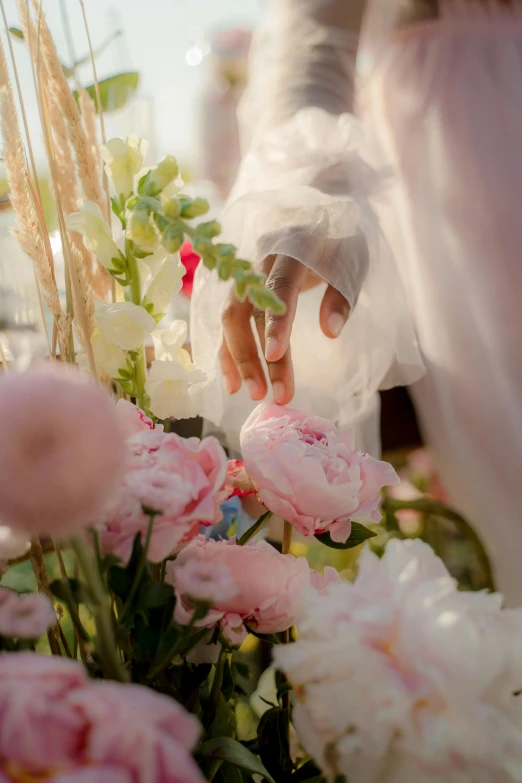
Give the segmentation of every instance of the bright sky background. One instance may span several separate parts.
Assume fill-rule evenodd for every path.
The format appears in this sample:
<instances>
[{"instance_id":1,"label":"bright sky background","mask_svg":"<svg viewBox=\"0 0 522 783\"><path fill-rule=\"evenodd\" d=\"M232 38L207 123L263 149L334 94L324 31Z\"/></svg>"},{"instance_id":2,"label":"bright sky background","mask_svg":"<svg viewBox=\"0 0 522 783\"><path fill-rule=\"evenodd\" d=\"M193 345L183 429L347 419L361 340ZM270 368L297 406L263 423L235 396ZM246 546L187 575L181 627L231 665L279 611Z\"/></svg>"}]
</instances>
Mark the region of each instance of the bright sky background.
<instances>
[{"instance_id":1,"label":"bright sky background","mask_svg":"<svg viewBox=\"0 0 522 783\"><path fill-rule=\"evenodd\" d=\"M262 0L85 0L91 36L95 48L115 29L122 28L126 34L116 40L97 61L99 79L124 70L137 70L141 75L140 94L144 100L137 101L135 109L140 115L133 117L121 113L109 122L109 135L124 135L135 131L143 135L156 136L156 149L150 153L155 156L170 151L182 162L193 164L198 154L198 106L208 73L205 60L197 67L188 66L185 59L186 51L202 33L209 38L215 30L233 27L253 27L262 16ZM39 141L38 122L31 75L22 43L15 41L15 50L20 70L22 85L35 141L38 160L43 164L43 150ZM62 58L66 63L70 60L60 12L60 0L44 0L44 7ZM79 1L65 0L70 19L76 53L78 57L88 52ZM4 0L9 24L18 26L15 0ZM87 67L81 70L82 84L92 83L92 71ZM147 117L154 117L154 133L147 126ZM154 106L151 112L146 106Z\"/></svg>"}]
</instances>

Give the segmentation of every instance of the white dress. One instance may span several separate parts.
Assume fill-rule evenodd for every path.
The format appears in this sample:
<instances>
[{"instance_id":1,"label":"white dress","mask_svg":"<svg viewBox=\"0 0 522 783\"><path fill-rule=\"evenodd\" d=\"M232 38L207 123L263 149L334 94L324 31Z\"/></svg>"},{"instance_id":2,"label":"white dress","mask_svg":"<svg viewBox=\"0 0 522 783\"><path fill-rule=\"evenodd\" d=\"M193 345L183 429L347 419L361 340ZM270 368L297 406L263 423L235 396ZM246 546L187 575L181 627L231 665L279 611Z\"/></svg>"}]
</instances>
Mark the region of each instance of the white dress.
<instances>
[{"instance_id":1,"label":"white dress","mask_svg":"<svg viewBox=\"0 0 522 783\"><path fill-rule=\"evenodd\" d=\"M302 297L292 343L297 383L296 404L307 405L345 425L366 423L367 432L374 434L376 390L419 380L425 364L426 376L412 388L421 424L453 503L472 521L490 551L498 585L509 603L522 602L522 214L522 11L517 0L509 7L485 0L439 0L439 19L397 28L400 2L377 0L370 8L359 42L356 81L353 76L361 0L275 0L268 4L267 27L258 34L250 87L242 107L247 154L224 216L225 235L252 261L277 251L299 259L344 293L354 309L340 340L330 342L319 333L317 316L320 290ZM240 421L248 401L224 402L214 361L220 337L219 316L222 298L210 276L202 271L197 284L191 323L196 356L213 380L204 393L205 415L217 423ZM353 81L357 82L357 120L353 114Z\"/></svg>"}]
</instances>

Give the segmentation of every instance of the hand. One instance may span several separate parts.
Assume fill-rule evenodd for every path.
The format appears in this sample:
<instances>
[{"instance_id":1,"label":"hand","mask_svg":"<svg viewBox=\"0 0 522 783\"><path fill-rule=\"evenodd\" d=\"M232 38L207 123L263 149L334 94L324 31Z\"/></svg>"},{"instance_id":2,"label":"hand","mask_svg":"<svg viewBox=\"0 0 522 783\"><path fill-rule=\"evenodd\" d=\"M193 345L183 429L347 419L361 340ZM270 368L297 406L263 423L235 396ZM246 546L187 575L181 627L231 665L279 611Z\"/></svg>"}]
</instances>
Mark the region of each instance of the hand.
<instances>
[{"instance_id":1,"label":"hand","mask_svg":"<svg viewBox=\"0 0 522 783\"><path fill-rule=\"evenodd\" d=\"M294 394L294 381L290 350L290 338L299 294L323 282L321 278L295 259L285 256L269 256L262 264L261 271L268 275L266 284L286 305L285 315L276 315L269 311L256 310L248 301L240 302L232 292L228 299L222 315L224 338L220 351L220 361L227 393L236 394L244 381L252 400L261 400L266 396L267 390L265 377L251 325L251 316L253 315L260 341L268 367L268 373L272 385L274 401L279 404L289 404ZM332 339L338 337L348 318L350 310L349 304L341 293L329 285L321 303L319 320L322 333Z\"/></svg>"}]
</instances>

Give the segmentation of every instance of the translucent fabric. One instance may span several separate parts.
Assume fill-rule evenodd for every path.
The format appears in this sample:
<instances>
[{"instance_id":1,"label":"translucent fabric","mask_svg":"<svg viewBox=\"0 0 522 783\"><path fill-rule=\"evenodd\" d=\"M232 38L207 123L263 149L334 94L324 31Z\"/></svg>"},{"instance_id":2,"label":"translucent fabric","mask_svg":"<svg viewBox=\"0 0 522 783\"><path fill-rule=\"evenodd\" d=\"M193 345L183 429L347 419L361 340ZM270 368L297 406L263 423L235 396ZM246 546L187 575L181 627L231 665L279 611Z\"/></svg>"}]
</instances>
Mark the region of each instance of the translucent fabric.
<instances>
[{"instance_id":1,"label":"translucent fabric","mask_svg":"<svg viewBox=\"0 0 522 783\"><path fill-rule=\"evenodd\" d=\"M253 57L267 72L267 93L260 80L245 102L247 151L240 178L225 213L226 234L255 260L272 251L294 255L340 289L355 306L341 339L331 342L320 336L317 319L320 291L302 295L292 341L297 377L296 401L345 424L372 421L373 394L390 383L414 381L421 369L410 318L414 323L428 375L412 388L416 406L452 503L470 519L491 552L497 583L510 604L522 604L522 479L522 282L520 205L522 184L522 14L520 0L507 5L493 0L439 0L440 18L404 27L398 24L404 3L378 0L371 5L363 29L357 61L359 121L350 115L350 74L357 24L351 30L345 14L357 5L346 0L276 0L268 7L274 21ZM225 292L202 270L193 316L196 355L214 381L206 389L205 414L215 421L240 426L245 398L225 403L215 371L215 357L220 338L219 312ZM367 265L358 242L362 236L368 247Z\"/></svg>"},{"instance_id":2,"label":"translucent fabric","mask_svg":"<svg viewBox=\"0 0 522 783\"><path fill-rule=\"evenodd\" d=\"M362 96L366 117L396 173L396 183L380 213L381 225L393 249L406 290L427 371L426 377L412 388L422 427L452 501L474 525L490 551L499 587L510 604L522 604L522 483L520 478L522 463L522 225L520 207L522 184L522 8L491 3L460 2L441 2L441 19L396 31L373 64L372 75Z\"/></svg>"},{"instance_id":3,"label":"translucent fabric","mask_svg":"<svg viewBox=\"0 0 522 783\"><path fill-rule=\"evenodd\" d=\"M361 124L352 113L356 49L363 2L338 3L331 0L272 0L267 5L266 23L254 39L249 83L240 111L244 156L240 172L222 217L224 239L237 245L242 256L259 263L269 254L284 254L295 257L343 293L354 310L339 340L327 340L318 329L319 307L324 288L301 297L291 343L296 375L296 403L345 425L364 422L377 411L376 390L416 380L422 373L422 365L398 273L370 201L389 188L390 171L372 163ZM195 359L211 380L200 398L205 418L223 426L227 422L226 430L231 438L252 406L244 394L227 401L222 391L216 355L222 338L220 315L228 290L213 274L202 268L197 275L193 300L191 332ZM368 450L378 451L378 441L364 442Z\"/></svg>"}]
</instances>

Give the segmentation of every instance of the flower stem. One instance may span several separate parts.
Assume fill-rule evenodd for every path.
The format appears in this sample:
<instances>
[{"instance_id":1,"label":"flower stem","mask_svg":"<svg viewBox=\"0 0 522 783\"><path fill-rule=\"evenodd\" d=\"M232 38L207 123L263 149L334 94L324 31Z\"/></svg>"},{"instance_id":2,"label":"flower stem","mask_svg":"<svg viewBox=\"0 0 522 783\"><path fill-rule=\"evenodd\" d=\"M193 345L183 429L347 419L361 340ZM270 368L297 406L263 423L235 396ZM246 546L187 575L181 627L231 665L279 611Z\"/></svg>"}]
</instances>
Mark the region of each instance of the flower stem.
<instances>
[{"instance_id":1,"label":"flower stem","mask_svg":"<svg viewBox=\"0 0 522 783\"><path fill-rule=\"evenodd\" d=\"M142 577L146 567L147 561L147 556L150 544L156 513L150 513L149 520L145 540L139 564L138 565L131 588L124 605L120 619L120 622L124 622L128 615L131 609L132 603L141 582Z\"/></svg>"},{"instance_id":2,"label":"flower stem","mask_svg":"<svg viewBox=\"0 0 522 783\"><path fill-rule=\"evenodd\" d=\"M33 570L36 580L38 591L43 593L49 597L52 602L54 599L50 587L50 582L44 558L42 546L38 536L32 540L29 555ZM58 628L58 622L49 629L47 634L50 648L53 655L61 656L62 654L60 643L60 636Z\"/></svg>"},{"instance_id":3,"label":"flower stem","mask_svg":"<svg viewBox=\"0 0 522 783\"><path fill-rule=\"evenodd\" d=\"M282 554L285 555L290 553L293 528L291 524L285 520L284 521L282 548ZM283 694L282 701L282 705L284 709L289 709L290 703L290 695L288 691ZM288 644L290 641L290 628L283 632L282 637L283 644Z\"/></svg>"},{"instance_id":4,"label":"flower stem","mask_svg":"<svg viewBox=\"0 0 522 783\"><path fill-rule=\"evenodd\" d=\"M92 553L84 539L79 537L73 537L70 542L78 561L84 579L91 595L91 607L96 627L96 649L98 662L105 676L121 682L129 682L128 673L122 665L118 652L114 632L110 596L103 583Z\"/></svg>"},{"instance_id":5,"label":"flower stem","mask_svg":"<svg viewBox=\"0 0 522 783\"><path fill-rule=\"evenodd\" d=\"M128 275L130 279L130 298L133 303L140 306L142 298L141 293L141 285L138 266L132 248L132 242L126 239L125 249L128 266ZM146 406L145 404L146 362L144 345L141 345L137 352L137 359L134 365L136 389L136 397L138 406L144 410Z\"/></svg>"}]
</instances>

